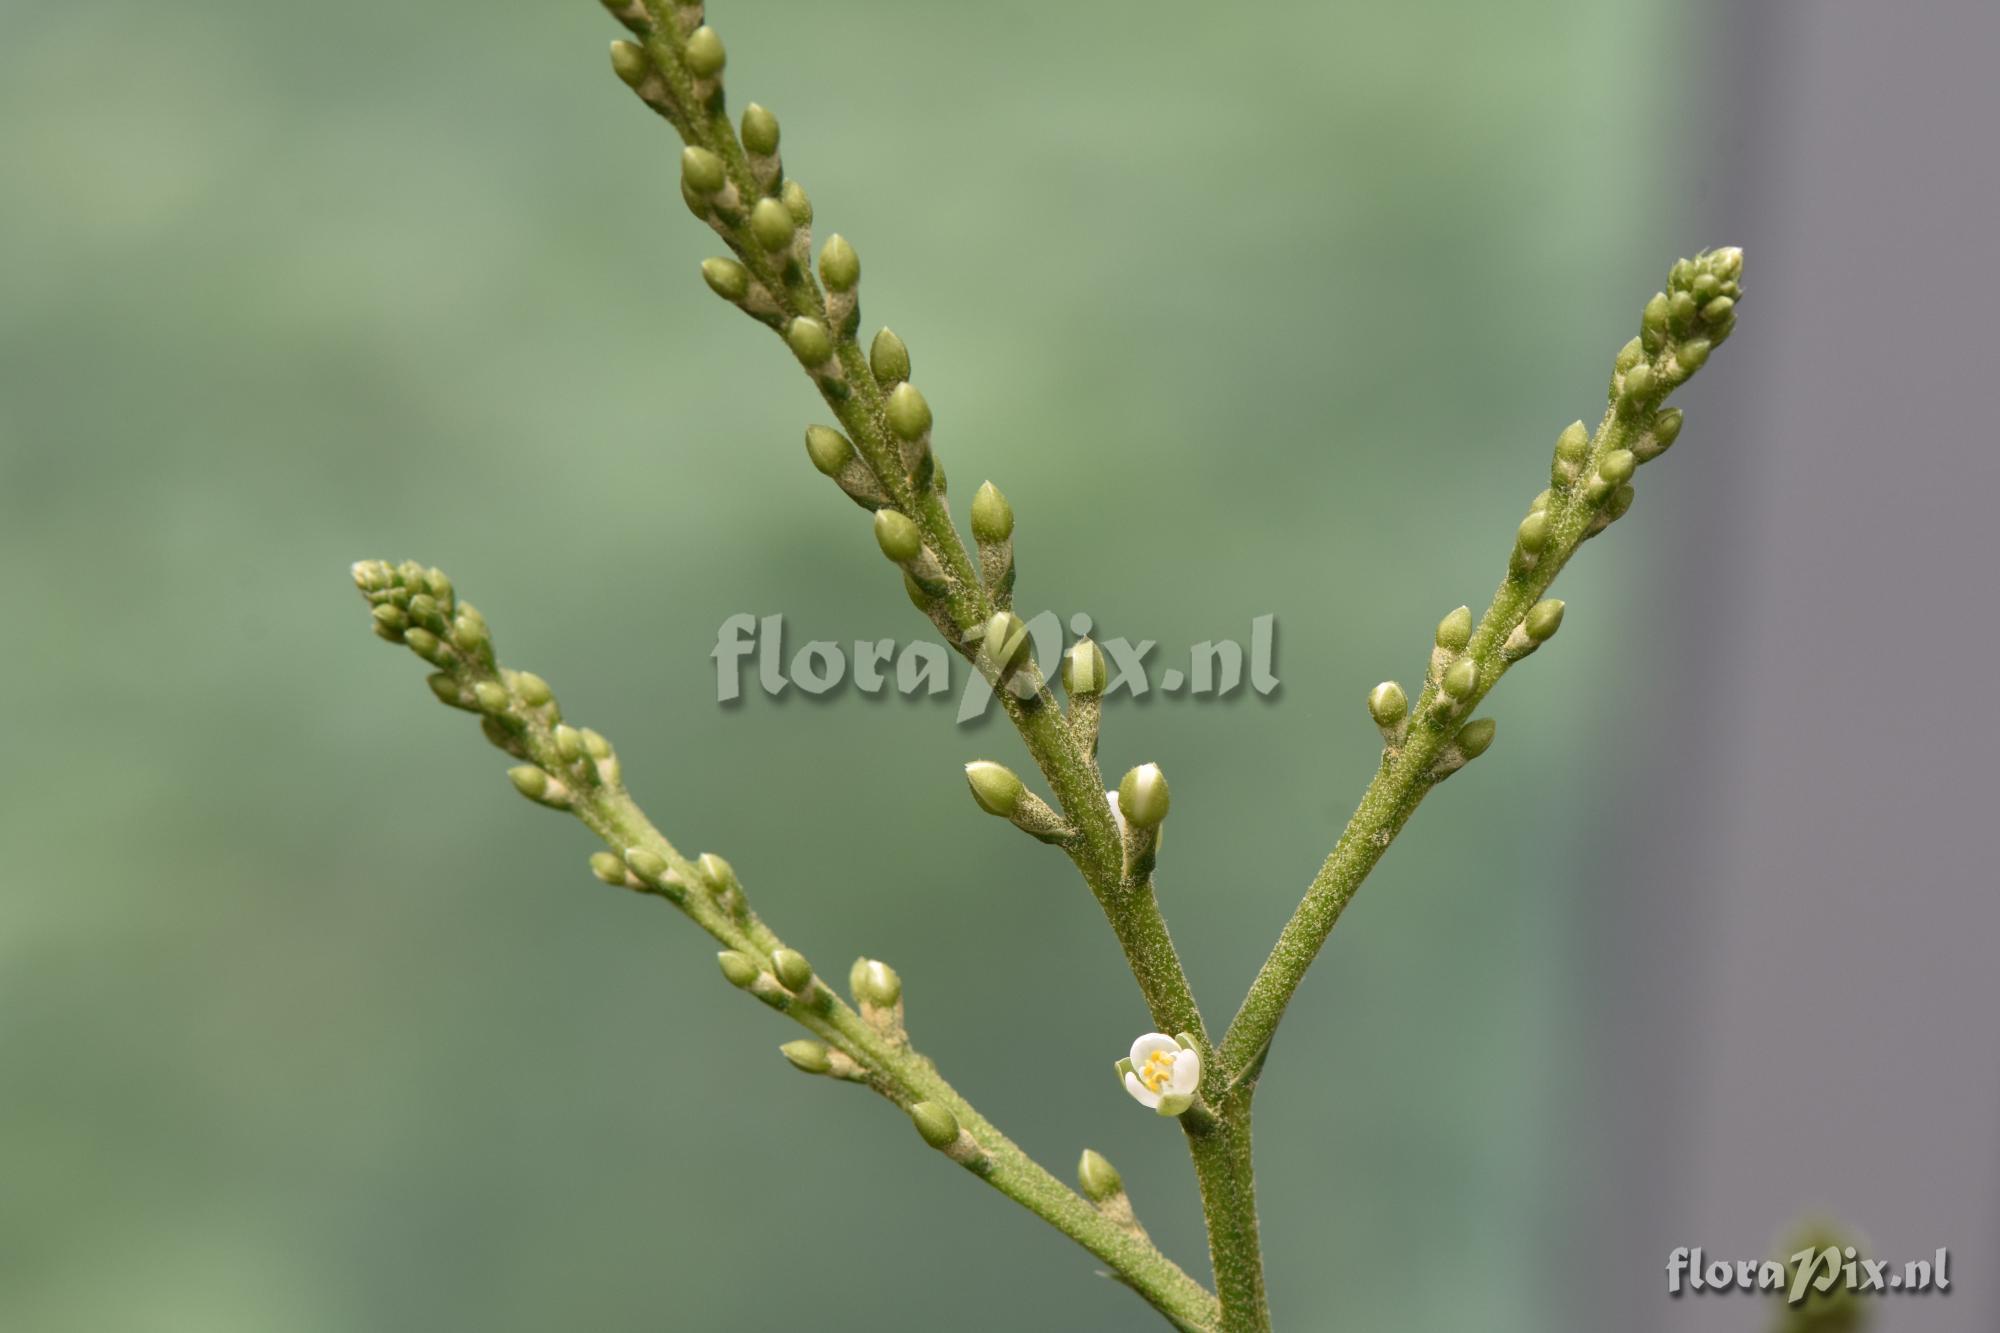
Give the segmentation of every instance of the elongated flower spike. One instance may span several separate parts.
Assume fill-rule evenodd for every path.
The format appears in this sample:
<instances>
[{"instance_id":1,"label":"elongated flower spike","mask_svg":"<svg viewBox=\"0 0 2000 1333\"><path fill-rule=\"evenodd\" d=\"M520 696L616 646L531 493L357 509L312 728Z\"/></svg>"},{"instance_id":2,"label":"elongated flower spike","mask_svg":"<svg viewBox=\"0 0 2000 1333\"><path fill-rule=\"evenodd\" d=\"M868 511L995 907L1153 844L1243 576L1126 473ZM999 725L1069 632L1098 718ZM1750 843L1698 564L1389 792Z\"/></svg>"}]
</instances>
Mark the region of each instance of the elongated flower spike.
<instances>
[{"instance_id":1,"label":"elongated flower spike","mask_svg":"<svg viewBox=\"0 0 2000 1333\"><path fill-rule=\"evenodd\" d=\"M1200 1081L1201 1057L1190 1041L1151 1031L1134 1040L1129 1056L1116 1063L1121 1085L1138 1103L1164 1116L1179 1116L1193 1106Z\"/></svg>"}]
</instances>

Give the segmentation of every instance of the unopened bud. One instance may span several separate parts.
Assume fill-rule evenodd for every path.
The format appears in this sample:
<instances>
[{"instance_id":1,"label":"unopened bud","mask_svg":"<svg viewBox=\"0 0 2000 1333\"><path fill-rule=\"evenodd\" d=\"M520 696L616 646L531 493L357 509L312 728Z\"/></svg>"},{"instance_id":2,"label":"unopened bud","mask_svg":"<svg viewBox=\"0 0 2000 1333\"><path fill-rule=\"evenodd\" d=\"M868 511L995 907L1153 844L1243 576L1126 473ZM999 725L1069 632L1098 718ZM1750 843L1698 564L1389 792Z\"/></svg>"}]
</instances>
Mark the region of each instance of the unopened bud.
<instances>
[{"instance_id":1,"label":"unopened bud","mask_svg":"<svg viewBox=\"0 0 2000 1333\"><path fill-rule=\"evenodd\" d=\"M1407 694L1401 685L1393 680L1380 683L1370 691L1367 701L1368 711L1378 727L1386 729L1396 727L1406 718L1409 704Z\"/></svg>"},{"instance_id":2,"label":"unopened bud","mask_svg":"<svg viewBox=\"0 0 2000 1333\"><path fill-rule=\"evenodd\" d=\"M1078 1180L1081 1193L1093 1203L1105 1203L1123 1192L1122 1178L1114 1166L1095 1150L1085 1149L1080 1158L1078 1169Z\"/></svg>"},{"instance_id":3,"label":"unopened bud","mask_svg":"<svg viewBox=\"0 0 2000 1333\"><path fill-rule=\"evenodd\" d=\"M748 955L732 950L727 950L717 953L717 960L723 975L730 984L740 989L749 988L757 979L762 971Z\"/></svg>"},{"instance_id":4,"label":"unopened bud","mask_svg":"<svg viewBox=\"0 0 2000 1333\"><path fill-rule=\"evenodd\" d=\"M1025 623L1013 611L1001 611L992 616L984 627L983 650L997 671L1004 676L1019 666L1027 656L1032 645Z\"/></svg>"},{"instance_id":5,"label":"unopened bud","mask_svg":"<svg viewBox=\"0 0 2000 1333\"><path fill-rule=\"evenodd\" d=\"M875 1008L890 1009L900 1002L902 994L902 982L896 970L881 960L865 959L858 959L850 976L851 993L858 1002Z\"/></svg>"},{"instance_id":6,"label":"unopened bud","mask_svg":"<svg viewBox=\"0 0 2000 1333\"><path fill-rule=\"evenodd\" d=\"M932 413L924 396L914 385L906 380L896 385L889 395L886 410L890 425L898 437L907 441L916 441L932 428L933 421Z\"/></svg>"},{"instance_id":7,"label":"unopened bud","mask_svg":"<svg viewBox=\"0 0 2000 1333\"><path fill-rule=\"evenodd\" d=\"M932 1148L943 1150L956 1142L960 1134L960 1126L954 1114L943 1104L933 1101L922 1101L908 1108L911 1119L922 1139Z\"/></svg>"},{"instance_id":8,"label":"unopened bud","mask_svg":"<svg viewBox=\"0 0 2000 1333\"><path fill-rule=\"evenodd\" d=\"M1118 803L1120 811L1129 825L1142 829L1157 828L1168 815L1170 804L1170 794L1167 782L1157 764L1148 763L1129 770L1121 780L1118 789Z\"/></svg>"},{"instance_id":9,"label":"unopened bud","mask_svg":"<svg viewBox=\"0 0 2000 1333\"><path fill-rule=\"evenodd\" d=\"M823 1043L806 1038L782 1044L780 1050L787 1061L802 1072L813 1074L825 1074L831 1069L831 1059L828 1049Z\"/></svg>"},{"instance_id":10,"label":"unopened bud","mask_svg":"<svg viewBox=\"0 0 2000 1333\"><path fill-rule=\"evenodd\" d=\"M806 429L805 442L809 457L816 469L830 477L838 477L854 455L854 447L844 434L827 426L813 425Z\"/></svg>"},{"instance_id":11,"label":"unopened bud","mask_svg":"<svg viewBox=\"0 0 2000 1333\"><path fill-rule=\"evenodd\" d=\"M1473 622L1470 607L1461 605L1441 620L1435 633L1434 641L1437 647L1453 652L1462 651L1469 642L1473 627Z\"/></svg>"},{"instance_id":12,"label":"unopened bud","mask_svg":"<svg viewBox=\"0 0 2000 1333\"><path fill-rule=\"evenodd\" d=\"M1545 510L1532 511L1517 528L1517 545L1525 552L1532 554L1541 551L1547 542L1550 524Z\"/></svg>"},{"instance_id":13,"label":"unopened bud","mask_svg":"<svg viewBox=\"0 0 2000 1333\"><path fill-rule=\"evenodd\" d=\"M721 895L740 886L733 868L727 860L713 853L704 853L697 859L696 868L711 893Z\"/></svg>"},{"instance_id":14,"label":"unopened bud","mask_svg":"<svg viewBox=\"0 0 2000 1333\"><path fill-rule=\"evenodd\" d=\"M1440 681L1440 686L1444 693L1454 700L1462 700L1470 696L1476 688L1479 680L1479 671L1477 661L1468 655L1456 660L1445 672Z\"/></svg>"},{"instance_id":15,"label":"unopened bud","mask_svg":"<svg viewBox=\"0 0 2000 1333\"><path fill-rule=\"evenodd\" d=\"M811 985L813 978L813 969L804 955L793 949L781 948L773 952L771 960L773 973L787 990L798 994Z\"/></svg>"},{"instance_id":16,"label":"unopened bud","mask_svg":"<svg viewBox=\"0 0 2000 1333\"><path fill-rule=\"evenodd\" d=\"M752 236L768 252L781 252L791 245L796 229L792 216L780 201L768 197L757 201L751 212L749 225Z\"/></svg>"},{"instance_id":17,"label":"unopened bud","mask_svg":"<svg viewBox=\"0 0 2000 1333\"><path fill-rule=\"evenodd\" d=\"M792 320L786 330L786 341L801 364L810 369L820 367L833 356L833 345L831 336L825 325L815 318L801 316Z\"/></svg>"},{"instance_id":18,"label":"unopened bud","mask_svg":"<svg viewBox=\"0 0 2000 1333\"><path fill-rule=\"evenodd\" d=\"M701 266L702 276L713 292L724 299L738 303L748 295L750 276L747 269L739 262L733 259L716 257L704 261Z\"/></svg>"},{"instance_id":19,"label":"unopened bud","mask_svg":"<svg viewBox=\"0 0 2000 1333\"><path fill-rule=\"evenodd\" d=\"M1077 641L1065 653L1061 669L1061 680L1066 693L1073 697L1100 695L1106 686L1107 668L1103 652L1092 640L1085 638Z\"/></svg>"},{"instance_id":20,"label":"unopened bud","mask_svg":"<svg viewBox=\"0 0 2000 1333\"><path fill-rule=\"evenodd\" d=\"M965 765L965 775L975 800L986 813L1009 819L1020 804L1024 789L1022 781L1012 770L994 761L978 760Z\"/></svg>"},{"instance_id":21,"label":"unopened bud","mask_svg":"<svg viewBox=\"0 0 2000 1333\"><path fill-rule=\"evenodd\" d=\"M1465 759L1469 760L1477 757L1489 748L1494 738L1497 726L1492 718L1479 718L1468 722L1457 733L1455 743Z\"/></svg>"},{"instance_id":22,"label":"unopened bud","mask_svg":"<svg viewBox=\"0 0 2000 1333\"><path fill-rule=\"evenodd\" d=\"M912 367L906 345L891 329L884 327L877 334L871 343L870 356L871 371L878 382L885 389L908 379Z\"/></svg>"},{"instance_id":23,"label":"unopened bud","mask_svg":"<svg viewBox=\"0 0 2000 1333\"><path fill-rule=\"evenodd\" d=\"M652 884L660 884L669 876L670 868L664 857L644 848L631 848L626 851L625 863L631 871L641 879Z\"/></svg>"},{"instance_id":24,"label":"unopened bud","mask_svg":"<svg viewBox=\"0 0 2000 1333\"><path fill-rule=\"evenodd\" d=\"M1553 636L1561 626L1566 604L1560 599L1549 598L1537 602L1529 609L1524 620L1524 628L1529 638L1537 644L1544 642Z\"/></svg>"},{"instance_id":25,"label":"unopened bud","mask_svg":"<svg viewBox=\"0 0 2000 1333\"><path fill-rule=\"evenodd\" d=\"M722 40L712 27L704 25L688 35L684 48L684 60L690 72L700 79L707 79L721 72L726 63L726 53Z\"/></svg>"},{"instance_id":26,"label":"unopened bud","mask_svg":"<svg viewBox=\"0 0 2000 1333\"><path fill-rule=\"evenodd\" d=\"M803 186L796 180L789 180L785 183L780 197L783 205L797 227L807 226L813 219L813 209L808 195Z\"/></svg>"},{"instance_id":27,"label":"unopened bud","mask_svg":"<svg viewBox=\"0 0 2000 1333\"><path fill-rule=\"evenodd\" d=\"M681 157L683 183L691 193L702 196L711 196L721 191L727 182L726 168L721 158L705 148L693 145L684 148Z\"/></svg>"},{"instance_id":28,"label":"unopened bud","mask_svg":"<svg viewBox=\"0 0 2000 1333\"><path fill-rule=\"evenodd\" d=\"M636 89L647 77L648 64L642 49L632 42L617 39L610 44L610 58L612 67L617 77L629 87Z\"/></svg>"},{"instance_id":29,"label":"unopened bud","mask_svg":"<svg viewBox=\"0 0 2000 1333\"><path fill-rule=\"evenodd\" d=\"M860 264L857 254L849 242L837 233L829 237L822 249L819 262L822 279L828 289L835 292L848 292L857 285L860 275Z\"/></svg>"},{"instance_id":30,"label":"unopened bud","mask_svg":"<svg viewBox=\"0 0 2000 1333\"><path fill-rule=\"evenodd\" d=\"M874 535L883 554L899 564L915 560L922 550L922 534L916 522L898 510L885 507L876 511L873 525Z\"/></svg>"},{"instance_id":31,"label":"unopened bud","mask_svg":"<svg viewBox=\"0 0 2000 1333\"><path fill-rule=\"evenodd\" d=\"M751 154L767 157L776 154L780 139L780 125L774 114L760 104L752 102L745 107L741 120L741 138L744 148Z\"/></svg>"},{"instance_id":32,"label":"unopened bud","mask_svg":"<svg viewBox=\"0 0 2000 1333\"><path fill-rule=\"evenodd\" d=\"M975 494L970 511L971 528L977 542L984 544L998 543L1010 538L1014 525L1014 516L1011 506L999 489L990 480L983 483Z\"/></svg>"}]
</instances>

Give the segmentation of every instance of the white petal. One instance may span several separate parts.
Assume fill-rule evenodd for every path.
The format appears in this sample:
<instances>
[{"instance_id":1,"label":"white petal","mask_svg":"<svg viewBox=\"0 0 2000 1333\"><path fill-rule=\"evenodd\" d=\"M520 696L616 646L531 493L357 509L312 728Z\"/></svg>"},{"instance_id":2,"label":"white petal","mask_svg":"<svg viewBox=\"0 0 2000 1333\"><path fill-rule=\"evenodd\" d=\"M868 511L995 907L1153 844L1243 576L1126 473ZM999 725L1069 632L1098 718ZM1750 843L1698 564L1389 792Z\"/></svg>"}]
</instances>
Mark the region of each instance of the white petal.
<instances>
[{"instance_id":1,"label":"white petal","mask_svg":"<svg viewBox=\"0 0 2000 1333\"><path fill-rule=\"evenodd\" d=\"M1195 1091L1200 1082L1200 1058L1197 1053L1183 1050L1180 1054L1170 1075L1168 1091L1174 1094L1189 1095Z\"/></svg>"},{"instance_id":2,"label":"white petal","mask_svg":"<svg viewBox=\"0 0 2000 1333\"><path fill-rule=\"evenodd\" d=\"M1133 1042L1130 1052L1130 1059L1135 1069L1144 1067L1149 1057L1157 1052L1175 1053L1181 1050L1173 1037L1156 1032L1143 1034Z\"/></svg>"},{"instance_id":3,"label":"white petal","mask_svg":"<svg viewBox=\"0 0 2000 1333\"><path fill-rule=\"evenodd\" d=\"M1128 831L1124 817L1119 805L1117 790L1106 790L1105 794L1109 804L1112 817L1122 842L1128 837Z\"/></svg>"},{"instance_id":4,"label":"white petal","mask_svg":"<svg viewBox=\"0 0 2000 1333\"><path fill-rule=\"evenodd\" d=\"M1136 1100L1149 1109L1157 1109L1162 1095L1146 1088L1139 1080L1135 1074L1127 1073L1124 1077L1124 1084L1127 1090Z\"/></svg>"}]
</instances>

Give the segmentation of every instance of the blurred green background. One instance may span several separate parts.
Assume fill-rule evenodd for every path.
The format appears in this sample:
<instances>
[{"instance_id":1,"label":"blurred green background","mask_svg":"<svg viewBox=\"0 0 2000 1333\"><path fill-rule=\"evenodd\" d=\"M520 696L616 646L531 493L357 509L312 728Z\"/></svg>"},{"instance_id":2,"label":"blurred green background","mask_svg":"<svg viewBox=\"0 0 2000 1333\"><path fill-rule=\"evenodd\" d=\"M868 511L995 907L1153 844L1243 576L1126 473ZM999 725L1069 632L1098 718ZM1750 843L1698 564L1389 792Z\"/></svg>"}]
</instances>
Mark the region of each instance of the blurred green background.
<instances>
[{"instance_id":1,"label":"blurred green background","mask_svg":"<svg viewBox=\"0 0 2000 1333\"><path fill-rule=\"evenodd\" d=\"M372 639L345 566L363 555L439 563L488 615L507 659L549 677L572 715L619 742L633 789L682 848L728 854L773 923L834 975L865 950L902 970L915 1034L974 1101L1060 1174L1091 1144L1118 1163L1154 1236L1201 1272L1199 1217L1178 1134L1138 1112L1106 1075L1145 1017L1095 907L1058 857L974 810L956 770L969 757L1023 758L1005 726L953 727L951 704L838 694L717 706L710 649L726 615L785 613L794 639L914 637L918 621L854 510L805 463L799 432L825 413L781 346L706 294L695 267L714 245L677 199L674 140L604 68L613 27L594 5L134 5L7 5L0 54L0 536L13 761L0 779L0 1327L10 1330L1145 1329L1153 1317L1065 1241L920 1148L903 1120L863 1094L800 1079L775 1054L790 1030L721 984L704 938L661 906L604 890L585 874L586 833L515 798L475 727L430 702L418 663ZM1161 761L1177 796L1161 895L1211 1023L1220 1028L1374 765L1365 688L1418 674L1435 619L1487 594L1559 427L1598 404L1609 360L1674 255L1695 247L1674 152L1631 149L1632 109L1659 104L1683 42L1662 4L1132 6L715 3L733 90L780 113L790 169L864 258L863 316L908 338L959 506L991 475L1017 506L1022 600L1176 649L1278 617L1282 692L1273 701L1113 703L1105 767ZM1259 1108L1263 1203L1273 1297L1288 1329L1545 1329L1554 1315L1544 1273L1575 1235L1594 1146L1565 1127L1594 1075L1565 1052L1590 991L1568 907L1597 886L1564 836L1597 802L1578 730L1611 708L1637 614L1611 594L1661 532L1647 506L1569 577L1564 647L1508 686L1495 752L1436 796L1335 937L1283 1030Z\"/></svg>"}]
</instances>

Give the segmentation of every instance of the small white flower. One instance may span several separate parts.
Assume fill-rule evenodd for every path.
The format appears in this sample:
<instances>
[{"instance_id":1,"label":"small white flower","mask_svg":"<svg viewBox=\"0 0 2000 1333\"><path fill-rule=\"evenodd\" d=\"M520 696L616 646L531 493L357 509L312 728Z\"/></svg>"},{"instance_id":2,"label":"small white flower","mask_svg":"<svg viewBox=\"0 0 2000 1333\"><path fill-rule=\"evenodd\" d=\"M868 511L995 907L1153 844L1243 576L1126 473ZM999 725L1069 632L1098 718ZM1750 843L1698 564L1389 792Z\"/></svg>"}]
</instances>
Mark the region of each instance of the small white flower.
<instances>
[{"instance_id":1,"label":"small white flower","mask_svg":"<svg viewBox=\"0 0 2000 1333\"><path fill-rule=\"evenodd\" d=\"M1118 1063L1122 1084L1131 1096L1149 1109L1159 1109L1163 1100L1170 1098L1185 1101L1192 1098L1199 1084L1201 1068L1200 1053L1173 1037L1156 1032L1143 1034L1132 1045L1129 1058Z\"/></svg>"}]
</instances>

